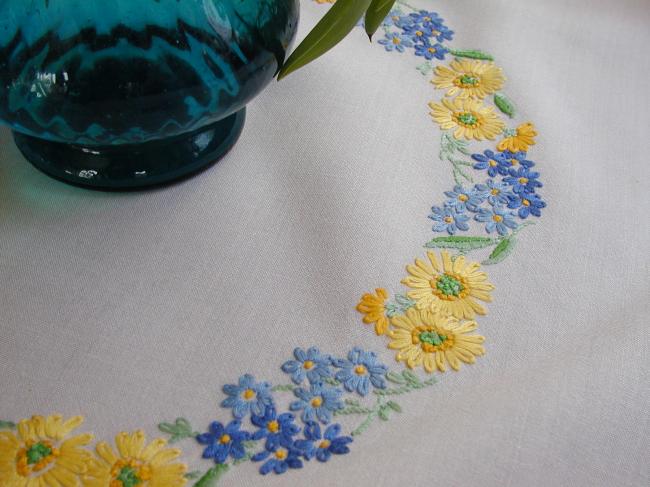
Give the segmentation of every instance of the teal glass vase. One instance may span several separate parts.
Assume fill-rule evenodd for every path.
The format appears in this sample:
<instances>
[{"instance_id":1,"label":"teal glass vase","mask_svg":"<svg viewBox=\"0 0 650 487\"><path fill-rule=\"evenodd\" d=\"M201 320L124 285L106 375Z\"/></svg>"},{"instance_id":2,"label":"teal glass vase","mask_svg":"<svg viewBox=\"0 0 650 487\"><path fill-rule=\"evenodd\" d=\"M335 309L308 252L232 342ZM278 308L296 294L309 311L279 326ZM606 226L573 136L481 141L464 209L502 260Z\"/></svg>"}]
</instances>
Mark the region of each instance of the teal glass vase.
<instances>
[{"instance_id":1,"label":"teal glass vase","mask_svg":"<svg viewBox=\"0 0 650 487\"><path fill-rule=\"evenodd\" d=\"M133 189L164 184L192 175L220 159L236 142L244 124L246 104L271 81L282 64L296 32L299 12L299 0L48 0L0 0L0 120L13 130L16 144L27 160L44 172L63 181L92 188L114 190Z\"/></svg>"}]
</instances>

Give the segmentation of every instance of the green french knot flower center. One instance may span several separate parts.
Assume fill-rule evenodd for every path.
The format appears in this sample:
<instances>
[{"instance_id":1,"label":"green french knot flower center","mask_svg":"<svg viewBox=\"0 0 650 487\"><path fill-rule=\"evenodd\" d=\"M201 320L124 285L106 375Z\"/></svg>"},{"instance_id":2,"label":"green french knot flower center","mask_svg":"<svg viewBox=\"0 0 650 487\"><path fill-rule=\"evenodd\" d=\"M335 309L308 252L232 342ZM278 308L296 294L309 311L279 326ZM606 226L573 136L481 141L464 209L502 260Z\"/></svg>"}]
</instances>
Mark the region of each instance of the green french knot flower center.
<instances>
[{"instance_id":1,"label":"green french knot flower center","mask_svg":"<svg viewBox=\"0 0 650 487\"><path fill-rule=\"evenodd\" d=\"M515 129L505 129L503 133L505 137L512 137L517 135L517 130Z\"/></svg>"},{"instance_id":2,"label":"green french knot flower center","mask_svg":"<svg viewBox=\"0 0 650 487\"><path fill-rule=\"evenodd\" d=\"M465 112L458 115L458 119L462 124L471 126L475 125L478 121L477 117L473 114L468 112Z\"/></svg>"},{"instance_id":3,"label":"green french knot flower center","mask_svg":"<svg viewBox=\"0 0 650 487\"><path fill-rule=\"evenodd\" d=\"M38 463L45 458L49 457L53 453L52 449L43 443L39 442L30 447L26 452L27 461L30 465Z\"/></svg>"},{"instance_id":4,"label":"green french knot flower center","mask_svg":"<svg viewBox=\"0 0 650 487\"><path fill-rule=\"evenodd\" d=\"M477 77L465 74L460 77L460 83L465 86L474 86L478 84L479 83L479 79Z\"/></svg>"},{"instance_id":5,"label":"green french knot flower center","mask_svg":"<svg viewBox=\"0 0 650 487\"><path fill-rule=\"evenodd\" d=\"M138 477L136 469L130 466L126 466L121 469L119 474L116 479L122 483L122 487L134 487L142 483L142 480Z\"/></svg>"},{"instance_id":6,"label":"green french knot flower center","mask_svg":"<svg viewBox=\"0 0 650 487\"><path fill-rule=\"evenodd\" d=\"M446 335L439 334L432 330L430 331L425 331L419 334L419 338L421 342L436 346L442 345L443 342L447 339Z\"/></svg>"},{"instance_id":7,"label":"green french knot flower center","mask_svg":"<svg viewBox=\"0 0 650 487\"><path fill-rule=\"evenodd\" d=\"M436 286L439 291L443 294L447 296L458 296L464 289L464 288L460 281L453 277L446 274L444 274L437 279Z\"/></svg>"}]
</instances>

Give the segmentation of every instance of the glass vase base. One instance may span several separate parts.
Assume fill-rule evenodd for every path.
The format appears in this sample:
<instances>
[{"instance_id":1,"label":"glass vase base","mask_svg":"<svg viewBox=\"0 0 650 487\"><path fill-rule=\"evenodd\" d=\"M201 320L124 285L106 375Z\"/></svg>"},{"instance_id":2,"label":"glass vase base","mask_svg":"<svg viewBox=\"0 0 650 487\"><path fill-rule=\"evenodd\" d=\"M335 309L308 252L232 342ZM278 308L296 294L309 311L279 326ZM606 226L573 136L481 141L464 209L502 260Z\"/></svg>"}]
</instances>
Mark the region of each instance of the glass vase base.
<instances>
[{"instance_id":1,"label":"glass vase base","mask_svg":"<svg viewBox=\"0 0 650 487\"><path fill-rule=\"evenodd\" d=\"M138 144L87 147L49 141L14 132L15 143L25 158L41 171L54 178L70 184L96 190L117 191L139 190L169 184L189 177L211 166L223 157L236 143L243 129L245 118L245 108L224 119L192 132L169 138Z\"/></svg>"}]
</instances>

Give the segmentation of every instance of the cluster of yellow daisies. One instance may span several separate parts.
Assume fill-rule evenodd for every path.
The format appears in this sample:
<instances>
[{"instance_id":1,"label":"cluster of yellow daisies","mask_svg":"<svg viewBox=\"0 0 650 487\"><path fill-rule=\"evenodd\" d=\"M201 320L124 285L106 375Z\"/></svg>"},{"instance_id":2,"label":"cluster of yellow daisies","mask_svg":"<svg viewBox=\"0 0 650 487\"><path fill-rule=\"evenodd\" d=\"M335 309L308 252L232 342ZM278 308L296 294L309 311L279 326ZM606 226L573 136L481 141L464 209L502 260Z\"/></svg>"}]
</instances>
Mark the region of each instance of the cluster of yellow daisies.
<instances>
[{"instance_id":1,"label":"cluster of yellow daisies","mask_svg":"<svg viewBox=\"0 0 650 487\"><path fill-rule=\"evenodd\" d=\"M66 420L59 414L46 417L38 416L20 421L16 426L16 431L0 431L0 487L134 487L144 483L152 487L181 487L187 482L185 475L187 468L184 464L173 462L182 454L179 449L166 448L166 440L158 439L146 444L144 432L120 433L115 439L115 448L104 442L97 443L94 454L84 448L93 440L93 435L86 433L71 435L84 421L80 415Z\"/></svg>"}]
</instances>

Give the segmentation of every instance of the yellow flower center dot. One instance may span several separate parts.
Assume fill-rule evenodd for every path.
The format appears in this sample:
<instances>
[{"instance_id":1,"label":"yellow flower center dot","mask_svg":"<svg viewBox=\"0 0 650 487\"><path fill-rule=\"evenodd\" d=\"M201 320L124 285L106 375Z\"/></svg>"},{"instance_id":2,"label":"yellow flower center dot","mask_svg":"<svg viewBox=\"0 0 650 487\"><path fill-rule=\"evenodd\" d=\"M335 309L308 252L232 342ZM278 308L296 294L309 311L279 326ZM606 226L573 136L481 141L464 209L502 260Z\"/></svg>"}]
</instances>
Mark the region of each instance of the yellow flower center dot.
<instances>
[{"instance_id":1,"label":"yellow flower center dot","mask_svg":"<svg viewBox=\"0 0 650 487\"><path fill-rule=\"evenodd\" d=\"M461 200L459 201L464 202L468 201L469 197L465 194L461 194L458 196L458 200Z\"/></svg>"},{"instance_id":2,"label":"yellow flower center dot","mask_svg":"<svg viewBox=\"0 0 650 487\"><path fill-rule=\"evenodd\" d=\"M449 216L448 216L444 218L445 223L448 223L449 224L453 222L453 218Z\"/></svg>"},{"instance_id":3,"label":"yellow flower center dot","mask_svg":"<svg viewBox=\"0 0 650 487\"><path fill-rule=\"evenodd\" d=\"M226 444L230 442L231 441L231 437L227 434L225 434L220 437L219 442L222 444Z\"/></svg>"},{"instance_id":4,"label":"yellow flower center dot","mask_svg":"<svg viewBox=\"0 0 650 487\"><path fill-rule=\"evenodd\" d=\"M523 205L528 207L529 205L530 207L530 201L526 199L523 199L522 202Z\"/></svg>"},{"instance_id":5,"label":"yellow flower center dot","mask_svg":"<svg viewBox=\"0 0 650 487\"><path fill-rule=\"evenodd\" d=\"M312 407L317 408L321 407L323 403L323 399L320 397L316 397L312 399L311 403Z\"/></svg>"},{"instance_id":6,"label":"yellow flower center dot","mask_svg":"<svg viewBox=\"0 0 650 487\"><path fill-rule=\"evenodd\" d=\"M393 43L393 44L397 45L401 43L401 40L397 37L393 37L392 41Z\"/></svg>"},{"instance_id":7,"label":"yellow flower center dot","mask_svg":"<svg viewBox=\"0 0 650 487\"><path fill-rule=\"evenodd\" d=\"M418 30L418 31L415 32L415 35L419 37L423 36L424 34L423 32Z\"/></svg>"},{"instance_id":8,"label":"yellow flower center dot","mask_svg":"<svg viewBox=\"0 0 650 487\"><path fill-rule=\"evenodd\" d=\"M519 178L518 182L521 184L527 184L529 181L529 179L524 177L520 177L522 178Z\"/></svg>"},{"instance_id":9,"label":"yellow flower center dot","mask_svg":"<svg viewBox=\"0 0 650 487\"><path fill-rule=\"evenodd\" d=\"M437 52L436 48L430 47L426 50L430 53L433 54Z\"/></svg>"},{"instance_id":10,"label":"yellow flower center dot","mask_svg":"<svg viewBox=\"0 0 650 487\"><path fill-rule=\"evenodd\" d=\"M268 422L267 427L268 430L272 433L276 433L279 431L280 427L279 423L275 420Z\"/></svg>"},{"instance_id":11,"label":"yellow flower center dot","mask_svg":"<svg viewBox=\"0 0 650 487\"><path fill-rule=\"evenodd\" d=\"M356 365L355 372L356 374L361 376L366 374L367 370L363 365L358 365L357 367Z\"/></svg>"},{"instance_id":12,"label":"yellow flower center dot","mask_svg":"<svg viewBox=\"0 0 650 487\"><path fill-rule=\"evenodd\" d=\"M288 453L286 450L282 449L278 449L275 453L275 457L279 460L284 460L287 458L288 454Z\"/></svg>"},{"instance_id":13,"label":"yellow flower center dot","mask_svg":"<svg viewBox=\"0 0 650 487\"><path fill-rule=\"evenodd\" d=\"M514 166L518 165L519 161L518 160L513 158L513 159L510 160L511 165Z\"/></svg>"},{"instance_id":14,"label":"yellow flower center dot","mask_svg":"<svg viewBox=\"0 0 650 487\"><path fill-rule=\"evenodd\" d=\"M500 190L495 188L491 190L491 194L496 196L497 195L500 193Z\"/></svg>"},{"instance_id":15,"label":"yellow flower center dot","mask_svg":"<svg viewBox=\"0 0 650 487\"><path fill-rule=\"evenodd\" d=\"M255 391L251 389L246 389L243 393L243 395L244 399L249 400L253 399L256 395Z\"/></svg>"},{"instance_id":16,"label":"yellow flower center dot","mask_svg":"<svg viewBox=\"0 0 650 487\"><path fill-rule=\"evenodd\" d=\"M499 215L495 215L492 217L494 221L498 223L502 221L503 221L503 217Z\"/></svg>"},{"instance_id":17,"label":"yellow flower center dot","mask_svg":"<svg viewBox=\"0 0 650 487\"><path fill-rule=\"evenodd\" d=\"M309 360L308 360L303 363L303 365L304 369L309 370L313 368L314 366L314 362Z\"/></svg>"},{"instance_id":18,"label":"yellow flower center dot","mask_svg":"<svg viewBox=\"0 0 650 487\"><path fill-rule=\"evenodd\" d=\"M494 167L498 166L498 163L494 160L490 159L488 163L490 167Z\"/></svg>"},{"instance_id":19,"label":"yellow flower center dot","mask_svg":"<svg viewBox=\"0 0 650 487\"><path fill-rule=\"evenodd\" d=\"M423 21L426 22L430 22L432 20L429 16L425 16L424 18L423 16Z\"/></svg>"},{"instance_id":20,"label":"yellow flower center dot","mask_svg":"<svg viewBox=\"0 0 650 487\"><path fill-rule=\"evenodd\" d=\"M324 440L320 442L319 447L319 448L324 449L326 449L330 447L331 443L329 440Z\"/></svg>"}]
</instances>

